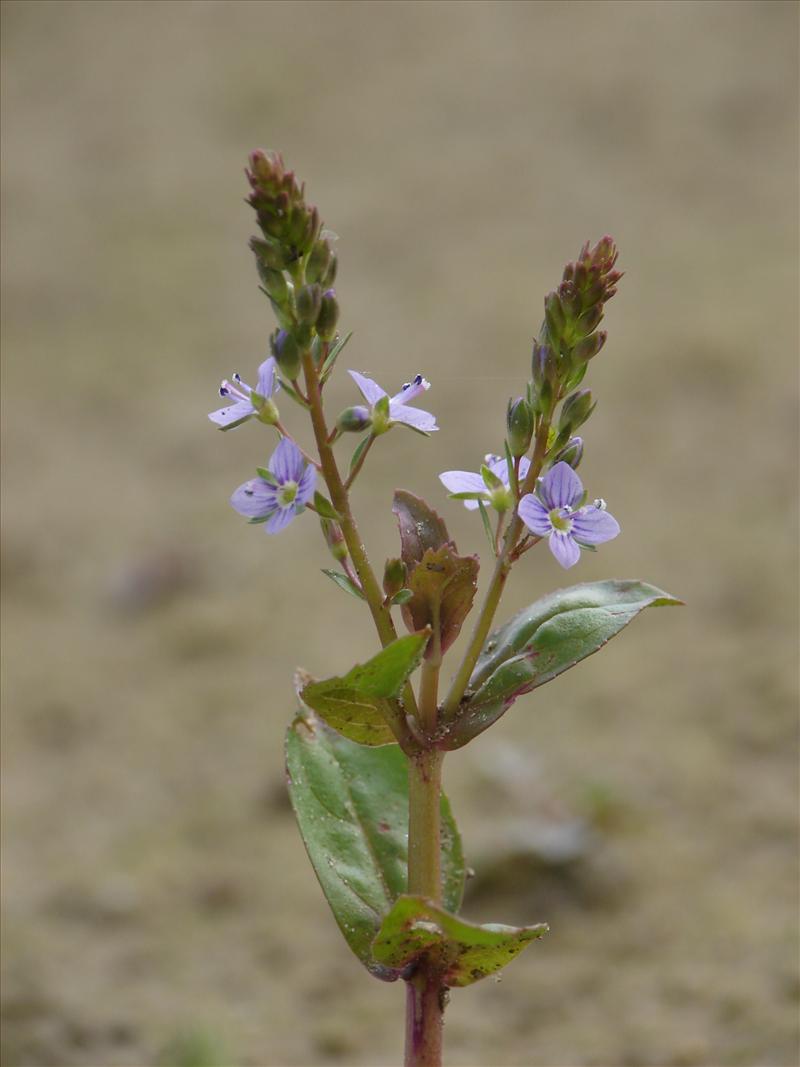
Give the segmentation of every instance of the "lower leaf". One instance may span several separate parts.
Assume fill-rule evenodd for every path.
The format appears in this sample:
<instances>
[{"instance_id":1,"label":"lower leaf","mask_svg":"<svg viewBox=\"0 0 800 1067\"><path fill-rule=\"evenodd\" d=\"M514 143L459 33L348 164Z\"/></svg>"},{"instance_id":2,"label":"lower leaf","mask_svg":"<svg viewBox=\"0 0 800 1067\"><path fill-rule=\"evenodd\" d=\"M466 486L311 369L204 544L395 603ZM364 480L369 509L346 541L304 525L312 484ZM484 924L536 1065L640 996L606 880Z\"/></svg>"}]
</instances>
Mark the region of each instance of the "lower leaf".
<instances>
[{"instance_id":1,"label":"lower leaf","mask_svg":"<svg viewBox=\"0 0 800 1067\"><path fill-rule=\"evenodd\" d=\"M500 970L519 954L530 942L543 936L549 929L546 924L518 927L495 924L478 925L468 922L420 897L407 895L399 898L385 919L373 943L372 949L375 960L391 969L404 970L423 954L435 954L444 984L449 987L466 986Z\"/></svg>"}]
</instances>

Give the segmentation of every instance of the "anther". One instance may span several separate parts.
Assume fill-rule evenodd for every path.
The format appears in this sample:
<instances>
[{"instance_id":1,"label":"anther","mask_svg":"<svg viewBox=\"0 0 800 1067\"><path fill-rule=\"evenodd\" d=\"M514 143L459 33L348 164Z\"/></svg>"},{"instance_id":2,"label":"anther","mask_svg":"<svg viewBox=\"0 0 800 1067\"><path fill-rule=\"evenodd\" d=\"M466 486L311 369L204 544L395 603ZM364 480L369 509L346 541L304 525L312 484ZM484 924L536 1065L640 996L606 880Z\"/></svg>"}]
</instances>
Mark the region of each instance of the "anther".
<instances>
[{"instance_id":1,"label":"anther","mask_svg":"<svg viewBox=\"0 0 800 1067\"><path fill-rule=\"evenodd\" d=\"M594 507L604 511L608 508L605 500L601 498L596 498L593 503Z\"/></svg>"}]
</instances>

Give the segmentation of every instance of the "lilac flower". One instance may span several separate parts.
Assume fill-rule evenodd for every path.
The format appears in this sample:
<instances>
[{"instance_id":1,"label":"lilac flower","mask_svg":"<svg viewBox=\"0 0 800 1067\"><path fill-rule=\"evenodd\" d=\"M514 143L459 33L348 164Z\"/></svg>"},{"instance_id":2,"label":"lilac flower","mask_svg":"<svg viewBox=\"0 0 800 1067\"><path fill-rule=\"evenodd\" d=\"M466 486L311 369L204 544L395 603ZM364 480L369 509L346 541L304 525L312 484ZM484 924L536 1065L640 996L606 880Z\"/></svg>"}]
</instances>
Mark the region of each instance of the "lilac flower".
<instances>
[{"instance_id":1,"label":"lilac flower","mask_svg":"<svg viewBox=\"0 0 800 1067\"><path fill-rule=\"evenodd\" d=\"M350 369L348 371L371 409L372 433L382 433L389 429L393 423L401 423L425 435L438 429L434 415L408 405L430 388L430 384L421 374L417 374L411 382L405 384L399 392L391 397L372 379ZM384 397L388 399L388 413L382 409L386 406L380 404Z\"/></svg>"},{"instance_id":2,"label":"lilac flower","mask_svg":"<svg viewBox=\"0 0 800 1067\"><path fill-rule=\"evenodd\" d=\"M233 403L226 407L210 413L208 417L223 430L237 427L266 408L264 401L268 401L281 385L276 380L276 360L270 356L259 367L257 388L254 390L242 380L238 374L233 374L233 381L223 380L219 388L220 396L233 399ZM252 399L254 395L258 398L254 404Z\"/></svg>"},{"instance_id":3,"label":"lilac flower","mask_svg":"<svg viewBox=\"0 0 800 1067\"><path fill-rule=\"evenodd\" d=\"M487 483L486 477L481 473L456 470L443 472L438 476L451 495L464 500L464 506L471 510L477 509L481 501L494 507L500 511L505 511L514 505L510 490L508 466L505 458L488 453L485 457L485 467L490 473L489 482L495 481L494 487ZM530 461L522 456L519 469L520 480L524 480L530 466ZM469 498L464 499L461 494L471 493Z\"/></svg>"},{"instance_id":4,"label":"lilac flower","mask_svg":"<svg viewBox=\"0 0 800 1067\"><path fill-rule=\"evenodd\" d=\"M229 501L235 510L253 522L265 522L267 533L274 534L285 528L313 497L316 479L316 470L305 461L297 445L283 437L269 460L267 469L259 468L259 477L251 480L238 487Z\"/></svg>"},{"instance_id":5,"label":"lilac flower","mask_svg":"<svg viewBox=\"0 0 800 1067\"><path fill-rule=\"evenodd\" d=\"M520 501L517 512L533 535L548 538L551 551L562 567L569 568L579 561L581 547L590 547L614 539L620 532L620 525L605 509L605 501L597 500L591 505L578 506L586 498L580 478L565 461L555 464L538 483L536 495L527 493Z\"/></svg>"}]
</instances>

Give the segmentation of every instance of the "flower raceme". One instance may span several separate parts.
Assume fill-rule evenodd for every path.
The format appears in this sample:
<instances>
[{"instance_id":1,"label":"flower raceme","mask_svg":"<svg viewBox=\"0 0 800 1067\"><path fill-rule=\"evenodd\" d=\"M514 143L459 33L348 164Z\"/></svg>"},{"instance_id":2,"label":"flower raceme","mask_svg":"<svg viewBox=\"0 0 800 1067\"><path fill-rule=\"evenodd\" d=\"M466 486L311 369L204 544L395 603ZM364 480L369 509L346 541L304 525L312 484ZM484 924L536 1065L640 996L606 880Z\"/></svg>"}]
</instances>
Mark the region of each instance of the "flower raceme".
<instances>
[{"instance_id":1,"label":"flower raceme","mask_svg":"<svg viewBox=\"0 0 800 1067\"><path fill-rule=\"evenodd\" d=\"M579 477L567 462L559 462L554 465L538 483L536 493L523 496L518 505L519 516L534 536L548 539L550 550L563 568L570 568L579 561L581 547L592 547L615 538L620 532L620 525L605 509L605 502L597 499L593 504L580 506L585 497L583 486Z\"/></svg>"},{"instance_id":2,"label":"flower raceme","mask_svg":"<svg viewBox=\"0 0 800 1067\"><path fill-rule=\"evenodd\" d=\"M395 423L404 424L424 435L438 430L435 415L412 406L409 404L430 388L430 384L421 374L417 374L411 382L406 383L398 393L391 397L372 379L353 370L348 371L371 410L364 414L371 419L372 431L375 435L385 432Z\"/></svg>"},{"instance_id":3,"label":"flower raceme","mask_svg":"<svg viewBox=\"0 0 800 1067\"><path fill-rule=\"evenodd\" d=\"M259 477L249 480L237 488L230 499L231 506L252 523L264 523L266 532L272 534L280 532L302 511L313 497L316 479L316 469L306 462L296 444L287 438L282 438L269 460L267 468L259 468Z\"/></svg>"},{"instance_id":4,"label":"flower raceme","mask_svg":"<svg viewBox=\"0 0 800 1067\"><path fill-rule=\"evenodd\" d=\"M514 505L510 487L508 464L505 458L491 454L487 454L480 473L457 470L443 472L438 477L453 498L463 500L465 507L470 510L476 510L481 502L492 506L499 511L506 511ZM524 480L530 467L530 461L524 457L520 459L519 474L520 480Z\"/></svg>"},{"instance_id":5,"label":"flower raceme","mask_svg":"<svg viewBox=\"0 0 800 1067\"><path fill-rule=\"evenodd\" d=\"M257 387L254 389L245 383L238 374L233 374L233 381L223 380L219 388L219 394L224 398L230 398L234 403L210 413L208 417L222 430L226 430L237 427L255 416L260 416L264 422L274 422L277 417L277 413L271 400L272 395L280 388L280 383L276 381L276 360L271 356L259 366Z\"/></svg>"}]
</instances>

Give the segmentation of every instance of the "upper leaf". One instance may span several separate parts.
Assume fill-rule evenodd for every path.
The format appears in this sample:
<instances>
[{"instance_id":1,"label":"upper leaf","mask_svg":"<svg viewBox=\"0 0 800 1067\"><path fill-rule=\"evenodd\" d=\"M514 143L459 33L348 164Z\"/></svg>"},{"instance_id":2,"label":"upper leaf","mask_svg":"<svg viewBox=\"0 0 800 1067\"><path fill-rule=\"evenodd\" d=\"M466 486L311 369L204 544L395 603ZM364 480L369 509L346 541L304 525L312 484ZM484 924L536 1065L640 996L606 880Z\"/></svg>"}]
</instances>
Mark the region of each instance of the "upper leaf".
<instances>
[{"instance_id":1,"label":"upper leaf","mask_svg":"<svg viewBox=\"0 0 800 1067\"><path fill-rule=\"evenodd\" d=\"M450 540L445 524L435 511L428 506L423 500L404 490L396 490L394 494L392 510L397 517L401 542L401 558L409 568L420 562L426 550L439 548Z\"/></svg>"},{"instance_id":2,"label":"upper leaf","mask_svg":"<svg viewBox=\"0 0 800 1067\"><path fill-rule=\"evenodd\" d=\"M647 607L683 603L656 587L636 581L612 581L579 584L553 593L525 609L489 637L471 678L466 700L450 737L452 747L459 747L490 726L522 695L552 679L599 649Z\"/></svg>"},{"instance_id":3,"label":"upper leaf","mask_svg":"<svg viewBox=\"0 0 800 1067\"><path fill-rule=\"evenodd\" d=\"M303 702L318 713L329 725L350 739L364 745L386 745L396 740L389 723L393 714L386 701L399 695L407 679L420 663L431 632L425 630L398 639L363 664L354 666L346 675L308 684L302 689L300 696Z\"/></svg>"},{"instance_id":4,"label":"upper leaf","mask_svg":"<svg viewBox=\"0 0 800 1067\"><path fill-rule=\"evenodd\" d=\"M437 549L430 548L426 550L417 566L412 569L408 583L413 595L402 607L403 617L410 631L429 626L436 632L438 626L442 652L446 651L458 635L464 620L471 608L477 587L479 561L477 556L462 557L457 555L452 544L446 544ZM432 640L428 653L435 647Z\"/></svg>"},{"instance_id":5,"label":"upper leaf","mask_svg":"<svg viewBox=\"0 0 800 1067\"><path fill-rule=\"evenodd\" d=\"M385 919L372 947L375 960L392 969L403 970L423 953L434 954L441 969L443 984L449 987L466 986L501 969L521 952L529 942L540 937L548 931L546 923L520 928L496 924L479 925L470 923L418 896L401 896Z\"/></svg>"},{"instance_id":6,"label":"upper leaf","mask_svg":"<svg viewBox=\"0 0 800 1067\"><path fill-rule=\"evenodd\" d=\"M397 745L370 749L349 741L327 727L313 712L303 711L287 730L286 752L289 792L304 842L322 888L348 944L366 967L379 978L395 980L400 971L373 958L371 945L385 915L407 886L408 836L408 783L407 760ZM443 895L447 909L458 910L463 892L464 866L460 837L444 793L441 798Z\"/></svg>"}]
</instances>

